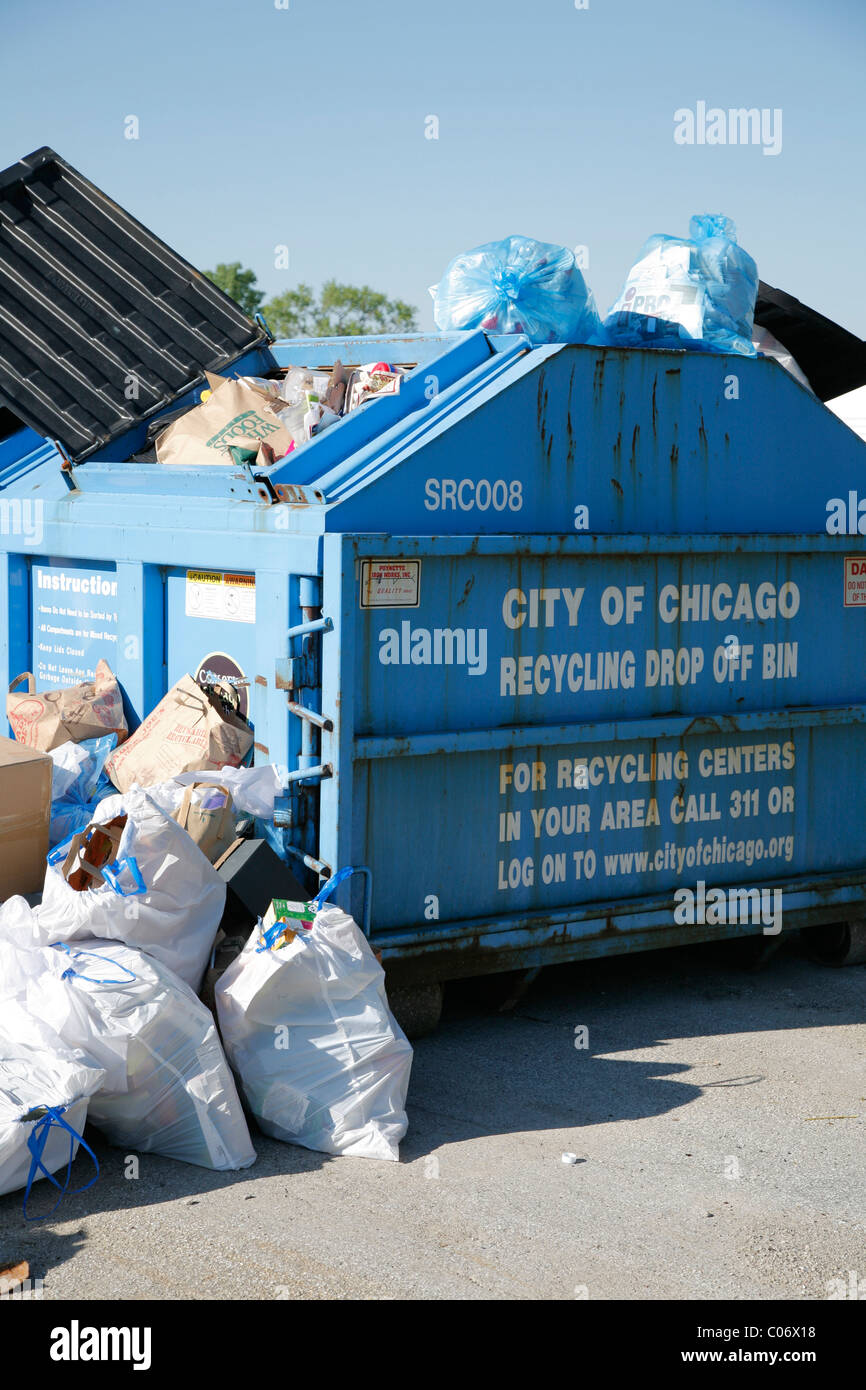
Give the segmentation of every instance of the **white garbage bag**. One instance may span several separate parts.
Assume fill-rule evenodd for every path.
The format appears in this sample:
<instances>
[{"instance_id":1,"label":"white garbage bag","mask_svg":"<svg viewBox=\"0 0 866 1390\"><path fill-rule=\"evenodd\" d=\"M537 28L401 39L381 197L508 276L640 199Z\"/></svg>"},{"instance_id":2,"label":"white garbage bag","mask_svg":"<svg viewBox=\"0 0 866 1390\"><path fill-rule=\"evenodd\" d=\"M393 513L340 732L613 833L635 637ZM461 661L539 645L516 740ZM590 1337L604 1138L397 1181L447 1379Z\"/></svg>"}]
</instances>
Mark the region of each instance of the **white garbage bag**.
<instances>
[{"instance_id":1,"label":"white garbage bag","mask_svg":"<svg viewBox=\"0 0 866 1390\"><path fill-rule=\"evenodd\" d=\"M51 1029L30 1015L14 998L5 997L0 1015L0 1195L25 1188L25 1216L32 1183L46 1177L61 1191L56 1206L69 1188L72 1162L81 1143L93 1160L97 1173L76 1192L91 1186L98 1174L98 1163L82 1138L90 1098L102 1081L104 1072L65 1047ZM66 1168L66 1181L62 1184L53 1175Z\"/></svg>"},{"instance_id":2,"label":"white garbage bag","mask_svg":"<svg viewBox=\"0 0 866 1390\"><path fill-rule=\"evenodd\" d=\"M170 818L141 788L133 787L126 793L104 798L94 814L94 824L105 825L119 815L128 817L118 844L116 863L122 872L96 875L90 887L78 892L67 882L63 872L64 845L49 856L42 905L34 911L39 944L95 938L117 940L145 950L198 992L225 906L226 884L185 830ZM6 924L0 916L0 931L6 933Z\"/></svg>"},{"instance_id":3,"label":"white garbage bag","mask_svg":"<svg viewBox=\"0 0 866 1390\"><path fill-rule=\"evenodd\" d=\"M180 806L186 787L195 783L207 783L225 786L231 794L235 808L243 814L269 821L273 819L275 799L285 791L288 769L285 765L266 764L253 767L225 767L217 771L200 771L180 774L169 781L148 787L148 795L169 815L174 815Z\"/></svg>"},{"instance_id":4,"label":"white garbage bag","mask_svg":"<svg viewBox=\"0 0 866 1390\"><path fill-rule=\"evenodd\" d=\"M58 801L66 797L79 783L91 761L91 753L85 745L69 741L49 750L54 764L52 776L52 801Z\"/></svg>"},{"instance_id":5,"label":"white garbage bag","mask_svg":"<svg viewBox=\"0 0 866 1390\"><path fill-rule=\"evenodd\" d=\"M408 1127L405 1105L413 1049L388 1009L382 968L353 918L331 905L316 912L311 930L299 929L291 942L281 947L273 945L274 932L256 928L241 955L227 969L216 988L217 1013L227 1054L240 1078L245 1098L265 1134L328 1153L397 1160L399 1142Z\"/></svg>"},{"instance_id":6,"label":"white garbage bag","mask_svg":"<svg viewBox=\"0 0 866 1390\"><path fill-rule=\"evenodd\" d=\"M39 926L35 911L22 896L16 895L0 903L0 999L6 995L17 998L21 967L18 957L19 952L40 944ZM8 951L3 949L8 945ZM12 981L16 982L14 989Z\"/></svg>"},{"instance_id":7,"label":"white garbage bag","mask_svg":"<svg viewBox=\"0 0 866 1390\"><path fill-rule=\"evenodd\" d=\"M801 384L813 394L811 385L794 357L784 345L766 328L755 324L752 334L752 342L759 354L769 357L775 360Z\"/></svg>"},{"instance_id":8,"label":"white garbage bag","mask_svg":"<svg viewBox=\"0 0 866 1390\"><path fill-rule=\"evenodd\" d=\"M218 1170L233 1170L251 1166L256 1157L232 1074L221 1048L212 1014L177 976L150 955L113 941L86 940L37 951L43 968L27 980L27 1009L54 1029L66 1047L75 1047L105 1074L88 1116L112 1144L153 1153Z\"/></svg>"}]
</instances>

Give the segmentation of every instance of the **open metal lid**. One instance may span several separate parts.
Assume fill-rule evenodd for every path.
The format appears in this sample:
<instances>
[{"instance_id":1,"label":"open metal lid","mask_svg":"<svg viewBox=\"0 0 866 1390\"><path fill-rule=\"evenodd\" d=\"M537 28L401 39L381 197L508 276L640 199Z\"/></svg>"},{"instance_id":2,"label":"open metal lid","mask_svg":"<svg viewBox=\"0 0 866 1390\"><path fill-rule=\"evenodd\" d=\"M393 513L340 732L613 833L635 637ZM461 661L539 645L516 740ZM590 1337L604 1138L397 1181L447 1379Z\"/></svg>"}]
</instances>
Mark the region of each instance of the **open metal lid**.
<instances>
[{"instance_id":1,"label":"open metal lid","mask_svg":"<svg viewBox=\"0 0 866 1390\"><path fill-rule=\"evenodd\" d=\"M77 463L170 404L211 372L220 372L251 348L268 341L265 330L246 316L236 303L52 150L44 147L0 173L0 404L41 435L58 440L71 459Z\"/></svg>"},{"instance_id":2,"label":"open metal lid","mask_svg":"<svg viewBox=\"0 0 866 1390\"><path fill-rule=\"evenodd\" d=\"M760 281L754 318L755 323L768 330L789 350L808 379L816 395L823 401L830 400L866 384L866 342L786 293Z\"/></svg>"}]
</instances>

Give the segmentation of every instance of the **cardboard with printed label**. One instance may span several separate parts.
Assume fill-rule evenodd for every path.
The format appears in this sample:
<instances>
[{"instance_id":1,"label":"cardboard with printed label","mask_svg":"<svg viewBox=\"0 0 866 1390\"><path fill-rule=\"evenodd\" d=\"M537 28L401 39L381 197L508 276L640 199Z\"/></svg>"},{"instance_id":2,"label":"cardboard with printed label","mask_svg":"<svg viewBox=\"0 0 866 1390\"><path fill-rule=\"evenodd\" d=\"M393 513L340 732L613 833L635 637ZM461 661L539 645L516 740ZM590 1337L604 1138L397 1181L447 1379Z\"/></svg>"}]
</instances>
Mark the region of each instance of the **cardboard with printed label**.
<instances>
[{"instance_id":1,"label":"cardboard with printed label","mask_svg":"<svg viewBox=\"0 0 866 1390\"><path fill-rule=\"evenodd\" d=\"M225 709L186 674L168 693L125 744L109 757L104 768L115 786L124 793L134 782L145 788L167 781L184 772L210 770L240 766L253 744L253 731L240 717Z\"/></svg>"},{"instance_id":2,"label":"cardboard with printed label","mask_svg":"<svg viewBox=\"0 0 866 1390\"><path fill-rule=\"evenodd\" d=\"M123 710L123 698L118 683L106 661L99 660L93 680L70 687L36 693L33 673L25 671L11 683L7 697L7 717L18 742L45 752L71 741L78 743L115 732L119 743L126 739L128 729ZM22 682L26 682L26 691L16 690Z\"/></svg>"},{"instance_id":3,"label":"cardboard with printed label","mask_svg":"<svg viewBox=\"0 0 866 1390\"><path fill-rule=\"evenodd\" d=\"M273 944L276 948L290 943L298 932L310 928L315 918L315 909L309 902L291 901L284 899L273 899L270 904L262 920L263 931L266 931L278 922L284 921L286 925L285 933Z\"/></svg>"},{"instance_id":4,"label":"cardboard with printed label","mask_svg":"<svg viewBox=\"0 0 866 1390\"><path fill-rule=\"evenodd\" d=\"M10 897L38 892L43 888L48 850L53 762L48 754L0 736L0 902Z\"/></svg>"},{"instance_id":5,"label":"cardboard with printed label","mask_svg":"<svg viewBox=\"0 0 866 1390\"><path fill-rule=\"evenodd\" d=\"M237 380L208 375L212 393L203 403L191 409L166 429L156 440L156 456L159 464L193 467L232 464L231 448L236 447L256 453L263 466L269 458L282 458L292 446L292 437L272 407L273 397L255 387Z\"/></svg>"}]
</instances>

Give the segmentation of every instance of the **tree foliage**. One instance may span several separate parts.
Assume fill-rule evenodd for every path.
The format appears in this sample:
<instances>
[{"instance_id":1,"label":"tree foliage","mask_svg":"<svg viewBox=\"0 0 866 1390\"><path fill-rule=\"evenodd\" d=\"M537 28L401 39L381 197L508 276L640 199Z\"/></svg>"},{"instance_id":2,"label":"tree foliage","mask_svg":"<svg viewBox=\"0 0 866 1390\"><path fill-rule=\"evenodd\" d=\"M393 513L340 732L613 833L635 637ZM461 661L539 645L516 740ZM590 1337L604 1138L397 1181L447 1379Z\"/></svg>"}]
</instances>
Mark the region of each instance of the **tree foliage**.
<instances>
[{"instance_id":1,"label":"tree foliage","mask_svg":"<svg viewBox=\"0 0 866 1390\"><path fill-rule=\"evenodd\" d=\"M220 265L205 273L227 293L251 316L260 307L274 336L290 338L364 335L369 334L412 332L417 330L416 309L400 299L392 299L368 286L355 286L328 279L318 294L308 285L303 283L284 291L263 305L264 293L257 288L256 275L238 262Z\"/></svg>"},{"instance_id":2,"label":"tree foliage","mask_svg":"<svg viewBox=\"0 0 866 1390\"><path fill-rule=\"evenodd\" d=\"M234 300L248 316L252 317L259 308L265 294L257 288L257 278L254 271L244 268L240 262L219 263L214 270L204 271L205 275Z\"/></svg>"},{"instance_id":3,"label":"tree foliage","mask_svg":"<svg viewBox=\"0 0 866 1390\"><path fill-rule=\"evenodd\" d=\"M331 279L326 281L317 298L310 286L302 284L269 301L264 310L268 323L278 336L351 336L369 334L416 331L416 312L413 306L398 299L392 299L368 286L354 286Z\"/></svg>"}]
</instances>

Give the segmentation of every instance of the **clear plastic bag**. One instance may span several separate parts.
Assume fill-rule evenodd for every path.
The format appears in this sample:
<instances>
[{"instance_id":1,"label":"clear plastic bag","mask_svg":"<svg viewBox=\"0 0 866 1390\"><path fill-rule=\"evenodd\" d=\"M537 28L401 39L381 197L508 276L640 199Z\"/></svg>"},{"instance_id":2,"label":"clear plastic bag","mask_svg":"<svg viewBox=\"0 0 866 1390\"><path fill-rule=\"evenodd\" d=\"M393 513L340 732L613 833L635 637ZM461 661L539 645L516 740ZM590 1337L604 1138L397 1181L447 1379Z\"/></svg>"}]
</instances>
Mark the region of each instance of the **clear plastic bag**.
<instances>
[{"instance_id":1,"label":"clear plastic bag","mask_svg":"<svg viewBox=\"0 0 866 1390\"><path fill-rule=\"evenodd\" d=\"M759 274L755 262L737 243L734 223L723 216L706 214L690 218L690 240L661 234L650 237L628 275L623 290L604 320L604 336L609 345L627 347L684 348L755 356L752 335Z\"/></svg>"},{"instance_id":2,"label":"clear plastic bag","mask_svg":"<svg viewBox=\"0 0 866 1390\"><path fill-rule=\"evenodd\" d=\"M92 818L99 801L115 791L104 769L106 760L117 744L117 735L112 733L101 738L87 740L79 744L69 742L49 751L54 763L52 783L52 799L49 844L52 848L64 840L84 829Z\"/></svg>"},{"instance_id":3,"label":"clear plastic bag","mask_svg":"<svg viewBox=\"0 0 866 1390\"><path fill-rule=\"evenodd\" d=\"M453 259L439 284L429 290L434 300L434 318L442 331L477 329L500 334L524 334L534 343L588 343L598 334L600 325L594 300L571 250L513 234L501 241L484 244Z\"/></svg>"}]
</instances>

